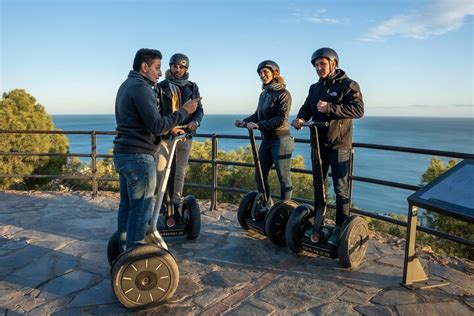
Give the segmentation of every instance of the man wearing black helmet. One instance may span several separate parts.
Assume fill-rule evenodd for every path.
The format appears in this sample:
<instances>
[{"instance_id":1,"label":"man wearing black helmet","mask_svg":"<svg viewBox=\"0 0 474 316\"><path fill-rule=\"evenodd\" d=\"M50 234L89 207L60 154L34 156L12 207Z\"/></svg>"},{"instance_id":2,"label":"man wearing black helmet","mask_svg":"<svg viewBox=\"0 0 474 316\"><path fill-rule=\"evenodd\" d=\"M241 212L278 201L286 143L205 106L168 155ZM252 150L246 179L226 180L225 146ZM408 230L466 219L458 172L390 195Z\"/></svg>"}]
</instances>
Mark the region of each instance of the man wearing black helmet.
<instances>
[{"instance_id":1,"label":"man wearing black helmet","mask_svg":"<svg viewBox=\"0 0 474 316\"><path fill-rule=\"evenodd\" d=\"M327 177L329 167L330 165L336 199L336 227L333 234L329 239L329 243L336 244L339 236L341 226L348 217L350 208L349 191L349 162L352 145L352 119L362 117L364 113L364 104L358 83L348 78L344 71L338 68L339 64L339 58L336 52L330 48L320 48L314 52L311 58L311 63L315 68L319 78L318 82L310 86L308 96L299 111L296 119L291 123L296 129L300 129L305 121L312 120L318 122L329 122L329 127L317 129L322 161L324 181ZM311 235L311 230L304 234Z\"/></svg>"},{"instance_id":2,"label":"man wearing black helmet","mask_svg":"<svg viewBox=\"0 0 474 316\"><path fill-rule=\"evenodd\" d=\"M291 106L291 96L286 87L285 81L280 74L280 69L277 63L271 60L265 60L258 65L257 72L262 82L262 91L260 95L257 108L254 114L244 119L235 121L236 126L244 124L248 130L259 129L262 136L262 141L259 151L259 157L261 162L262 172L264 179L265 190L270 194L270 189L268 181L267 181L270 169L274 163L280 185L280 198L282 201L291 199L292 193L292 186L290 170L292 153L294 149L294 140L290 133L289 129L288 118Z\"/></svg>"},{"instance_id":3,"label":"man wearing black helmet","mask_svg":"<svg viewBox=\"0 0 474 316\"><path fill-rule=\"evenodd\" d=\"M196 83L189 80L189 58L185 55L181 53L177 53L171 56L169 63L170 68L165 73L165 80L159 83L161 90L161 111L162 115L167 115L179 111L182 106L189 100L200 98L199 88ZM184 185L185 173L185 169L188 163L192 145L192 140L188 140L183 142L179 142L176 149L176 158L174 183L172 201L175 205L175 210L179 207L183 200L182 193ZM181 129L173 128L168 136L168 140L164 140L159 147L158 184L163 172L166 164L166 160L170 146L169 138L173 135L185 132ZM194 134L197 128L199 127L204 114L201 102L199 101L196 111L190 116L180 123L186 126L187 130Z\"/></svg>"}]
</instances>

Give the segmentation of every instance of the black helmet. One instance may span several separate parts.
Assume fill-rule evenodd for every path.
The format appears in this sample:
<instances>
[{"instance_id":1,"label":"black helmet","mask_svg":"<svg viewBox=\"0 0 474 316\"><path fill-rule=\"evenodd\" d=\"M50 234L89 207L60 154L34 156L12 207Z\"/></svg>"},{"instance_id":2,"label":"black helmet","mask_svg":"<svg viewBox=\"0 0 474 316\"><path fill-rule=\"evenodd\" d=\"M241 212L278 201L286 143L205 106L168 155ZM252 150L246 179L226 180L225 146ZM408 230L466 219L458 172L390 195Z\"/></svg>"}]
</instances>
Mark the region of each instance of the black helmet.
<instances>
[{"instance_id":1,"label":"black helmet","mask_svg":"<svg viewBox=\"0 0 474 316\"><path fill-rule=\"evenodd\" d=\"M170 67L173 64L175 64L183 66L187 68L189 68L189 58L185 55L181 53L176 53L171 56L169 63Z\"/></svg>"},{"instance_id":2,"label":"black helmet","mask_svg":"<svg viewBox=\"0 0 474 316\"><path fill-rule=\"evenodd\" d=\"M319 58L326 58L330 60L334 60L336 61L336 65L337 67L339 63L339 59L338 55L335 50L325 47L317 50L312 54L311 59L311 63L314 67L315 60Z\"/></svg>"},{"instance_id":3,"label":"black helmet","mask_svg":"<svg viewBox=\"0 0 474 316\"><path fill-rule=\"evenodd\" d=\"M260 73L260 70L263 68L268 68L272 70L273 71L278 71L278 73L280 73L280 69L277 63L271 60L265 60L258 65L257 69L257 73Z\"/></svg>"}]
</instances>

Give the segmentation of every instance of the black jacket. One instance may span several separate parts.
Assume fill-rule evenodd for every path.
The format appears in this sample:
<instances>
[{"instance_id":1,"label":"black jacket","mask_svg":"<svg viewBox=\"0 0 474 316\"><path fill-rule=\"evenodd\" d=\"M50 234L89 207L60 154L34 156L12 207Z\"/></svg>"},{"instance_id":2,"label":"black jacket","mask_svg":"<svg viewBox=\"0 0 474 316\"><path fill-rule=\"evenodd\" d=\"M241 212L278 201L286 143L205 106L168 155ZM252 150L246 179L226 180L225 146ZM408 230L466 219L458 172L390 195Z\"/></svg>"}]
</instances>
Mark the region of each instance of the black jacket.
<instances>
[{"instance_id":1,"label":"black jacket","mask_svg":"<svg viewBox=\"0 0 474 316\"><path fill-rule=\"evenodd\" d=\"M115 108L116 127L117 135L114 140L114 152L123 153L141 153L154 155L161 139L160 136L166 133L189 116L184 108L170 115L162 116L158 110L157 103L157 95L154 89L154 84L138 72L131 70L127 79L123 82L119 89L116 97Z\"/></svg>"},{"instance_id":2,"label":"black jacket","mask_svg":"<svg viewBox=\"0 0 474 316\"><path fill-rule=\"evenodd\" d=\"M172 113L172 96L171 91L169 85L169 81L166 79L159 83L159 87L161 90L160 102L161 101L160 107L160 111L162 115L167 115ZM181 99L183 104L189 100L194 99L200 97L199 89L196 83L189 81L181 90ZM202 103L199 101L196 111L190 116L189 116L183 121L179 124L185 125L192 121L197 122L199 127L200 126L204 113Z\"/></svg>"},{"instance_id":3,"label":"black jacket","mask_svg":"<svg viewBox=\"0 0 474 316\"><path fill-rule=\"evenodd\" d=\"M255 113L243 120L245 122L252 122L257 123L264 139L271 139L284 137L290 135L288 120L289 113L291 108L291 96L288 90L283 89L275 91L268 91L264 90L260 95L258 105Z\"/></svg>"},{"instance_id":4,"label":"black jacket","mask_svg":"<svg viewBox=\"0 0 474 316\"><path fill-rule=\"evenodd\" d=\"M329 128L318 128L318 138L321 145L331 149L348 149L352 148L352 118L362 118L364 111L364 106L362 97L358 83L348 78L344 71L337 69L333 76L324 80L321 79L316 83L310 86L308 96L299 111L297 117L307 121L311 119L318 122L329 122ZM328 113L322 113L317 110L317 104L319 100L329 102Z\"/></svg>"}]
</instances>

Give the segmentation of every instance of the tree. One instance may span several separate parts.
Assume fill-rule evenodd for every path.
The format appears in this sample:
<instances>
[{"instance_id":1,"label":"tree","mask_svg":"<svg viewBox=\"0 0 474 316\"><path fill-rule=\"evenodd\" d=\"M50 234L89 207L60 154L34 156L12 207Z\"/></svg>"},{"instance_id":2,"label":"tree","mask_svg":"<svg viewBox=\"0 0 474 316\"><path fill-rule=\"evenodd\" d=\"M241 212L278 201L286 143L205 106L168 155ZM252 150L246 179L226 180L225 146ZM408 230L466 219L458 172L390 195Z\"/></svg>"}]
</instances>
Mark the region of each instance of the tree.
<instances>
[{"instance_id":1,"label":"tree","mask_svg":"<svg viewBox=\"0 0 474 316\"><path fill-rule=\"evenodd\" d=\"M35 98L22 89L16 89L4 94L0 102L0 130L54 130L54 124L42 105L38 103ZM67 139L64 135L58 134L4 134L0 139L0 151L9 152L66 153L69 147ZM21 156L1 156L0 174L21 174L25 175L38 174L59 174L63 166L66 162L66 157L49 157L33 156L29 157ZM39 184L49 181L44 179L39 180L37 179L6 178L0 180L0 187L6 189L15 184L28 188L32 188Z\"/></svg>"},{"instance_id":2,"label":"tree","mask_svg":"<svg viewBox=\"0 0 474 316\"><path fill-rule=\"evenodd\" d=\"M433 212L427 211L425 216L428 226L435 229L460 237L470 240L474 240L474 225L450 217ZM456 255L466 257L473 261L474 257L474 250L467 246L434 237L432 239L434 248L439 249L449 255ZM441 160L436 157L432 157L430 165L421 178L421 185L426 185L451 168L456 165L457 161L453 159L446 164Z\"/></svg>"}]
</instances>

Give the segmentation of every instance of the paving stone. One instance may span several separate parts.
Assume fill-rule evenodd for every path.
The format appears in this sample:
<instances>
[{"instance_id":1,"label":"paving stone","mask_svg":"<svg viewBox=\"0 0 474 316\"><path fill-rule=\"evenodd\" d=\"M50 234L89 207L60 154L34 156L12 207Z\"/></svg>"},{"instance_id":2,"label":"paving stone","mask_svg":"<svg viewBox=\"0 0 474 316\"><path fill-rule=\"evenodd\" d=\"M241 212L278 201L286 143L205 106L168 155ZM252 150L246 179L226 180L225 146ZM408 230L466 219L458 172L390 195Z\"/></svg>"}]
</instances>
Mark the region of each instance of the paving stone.
<instances>
[{"instance_id":1,"label":"paving stone","mask_svg":"<svg viewBox=\"0 0 474 316\"><path fill-rule=\"evenodd\" d=\"M111 286L111 282L108 278L100 282L94 286L90 288L86 289L75 295L71 302L67 304L67 308L71 308L76 307L92 305L100 305L118 302L114 294Z\"/></svg>"},{"instance_id":2,"label":"paving stone","mask_svg":"<svg viewBox=\"0 0 474 316\"><path fill-rule=\"evenodd\" d=\"M458 301L449 301L451 302L432 303L428 303L412 304L397 306L395 307L400 315L426 315L433 316L437 315L444 316L452 315L455 316L468 315L472 315L473 311L463 304Z\"/></svg>"},{"instance_id":3,"label":"paving stone","mask_svg":"<svg viewBox=\"0 0 474 316\"><path fill-rule=\"evenodd\" d=\"M356 304L363 305L367 304L372 297L374 296L373 294L369 294L351 289L350 289L342 293L338 298L339 300Z\"/></svg>"},{"instance_id":4,"label":"paving stone","mask_svg":"<svg viewBox=\"0 0 474 316\"><path fill-rule=\"evenodd\" d=\"M367 306L357 306L353 308L360 313L365 316L390 316L394 315L393 311L389 308L385 306L375 305L371 305Z\"/></svg>"},{"instance_id":5,"label":"paving stone","mask_svg":"<svg viewBox=\"0 0 474 316\"><path fill-rule=\"evenodd\" d=\"M174 295L173 296L170 301L172 303L177 303L182 302L197 294L203 290L203 286L199 284L196 280L190 278L189 276L187 277L180 276L178 287Z\"/></svg>"},{"instance_id":6,"label":"paving stone","mask_svg":"<svg viewBox=\"0 0 474 316\"><path fill-rule=\"evenodd\" d=\"M212 305L216 303L221 301L230 294L230 289L217 289L219 290L211 289L206 289L205 291L201 292L198 296L193 299L194 302L202 308L208 308Z\"/></svg>"},{"instance_id":7,"label":"paving stone","mask_svg":"<svg viewBox=\"0 0 474 316\"><path fill-rule=\"evenodd\" d=\"M10 286L12 285L3 280L0 280L0 306L4 307L8 309L11 309L15 306L11 304L26 296L25 295L25 293L21 291L16 290L16 289Z\"/></svg>"},{"instance_id":8,"label":"paving stone","mask_svg":"<svg viewBox=\"0 0 474 316\"><path fill-rule=\"evenodd\" d=\"M473 309L474 309L474 298L473 296L469 296L464 298L464 302L468 305Z\"/></svg>"},{"instance_id":9,"label":"paving stone","mask_svg":"<svg viewBox=\"0 0 474 316\"><path fill-rule=\"evenodd\" d=\"M424 302L431 303L441 302L445 301L449 301L453 300L457 298L456 295L447 295L447 293L440 288L433 288L429 289L421 290L417 291L417 294L424 299Z\"/></svg>"},{"instance_id":10,"label":"paving stone","mask_svg":"<svg viewBox=\"0 0 474 316\"><path fill-rule=\"evenodd\" d=\"M7 276L5 280L17 285L20 287L35 287L53 278L63 274L75 267L77 263L76 259L61 253L54 251L52 251L47 253L42 257L19 269Z\"/></svg>"},{"instance_id":11,"label":"paving stone","mask_svg":"<svg viewBox=\"0 0 474 316\"><path fill-rule=\"evenodd\" d=\"M402 288L398 288L400 289L395 289L384 292L376 296L372 300L372 302L383 305L390 306L402 305L414 303L418 301L418 298L414 291Z\"/></svg>"},{"instance_id":12,"label":"paving stone","mask_svg":"<svg viewBox=\"0 0 474 316\"><path fill-rule=\"evenodd\" d=\"M224 313L225 311L229 310L229 306L226 305L222 303L218 302L207 309L200 314L204 316L209 316L220 315Z\"/></svg>"},{"instance_id":13,"label":"paving stone","mask_svg":"<svg viewBox=\"0 0 474 316\"><path fill-rule=\"evenodd\" d=\"M234 316L253 316L266 315L270 315L271 313L267 311L260 308L259 307L249 303L245 303L236 309L226 313L223 315Z\"/></svg>"},{"instance_id":14,"label":"paving stone","mask_svg":"<svg viewBox=\"0 0 474 316\"><path fill-rule=\"evenodd\" d=\"M89 284L91 283L93 275L89 273L81 271L74 271L54 279L47 283L42 289L41 297L45 299L54 299L79 291L86 289Z\"/></svg>"},{"instance_id":15,"label":"paving stone","mask_svg":"<svg viewBox=\"0 0 474 316\"><path fill-rule=\"evenodd\" d=\"M324 316L341 315L359 315L359 313L355 311L350 303L340 302L332 302L334 303L329 303L318 306L309 310L311 312L312 312L316 315Z\"/></svg>"},{"instance_id":16,"label":"paving stone","mask_svg":"<svg viewBox=\"0 0 474 316\"><path fill-rule=\"evenodd\" d=\"M247 275L243 272L235 271L218 271L209 273L202 278L203 285L208 285L213 287L217 287L226 288L235 286L239 284L249 282L253 280Z\"/></svg>"},{"instance_id":17,"label":"paving stone","mask_svg":"<svg viewBox=\"0 0 474 316\"><path fill-rule=\"evenodd\" d=\"M25 247L17 250L17 251L10 253L6 255L1 258L1 267L7 267L14 270L21 268L27 265L33 261L36 261L43 256L52 250L46 248L40 247L33 245L29 245Z\"/></svg>"},{"instance_id":18,"label":"paving stone","mask_svg":"<svg viewBox=\"0 0 474 316\"><path fill-rule=\"evenodd\" d=\"M280 279L266 288L260 291L257 297L258 298L276 307L276 308L285 310L294 306L302 307L307 305L310 307L322 304L338 296L344 289L332 282L326 282L322 283L318 282L310 282L310 280L285 276Z\"/></svg>"},{"instance_id":19,"label":"paving stone","mask_svg":"<svg viewBox=\"0 0 474 316\"><path fill-rule=\"evenodd\" d=\"M454 269L444 266L432 264L428 264L429 274L433 274L449 281L461 287L467 291L470 295L474 295L474 276L466 274Z\"/></svg>"},{"instance_id":20,"label":"paving stone","mask_svg":"<svg viewBox=\"0 0 474 316\"><path fill-rule=\"evenodd\" d=\"M195 243L185 243L180 246L184 249L199 250L214 248L216 246L215 243L197 242Z\"/></svg>"},{"instance_id":21,"label":"paving stone","mask_svg":"<svg viewBox=\"0 0 474 316\"><path fill-rule=\"evenodd\" d=\"M270 314L272 314L274 311L275 313L275 307L263 301L256 299L252 299L249 303Z\"/></svg>"},{"instance_id":22,"label":"paving stone","mask_svg":"<svg viewBox=\"0 0 474 316\"><path fill-rule=\"evenodd\" d=\"M388 256L384 256L379 259L376 260L377 262L393 266L401 268L403 268L404 264L404 258L403 256L395 255L386 255Z\"/></svg>"},{"instance_id":23,"label":"paving stone","mask_svg":"<svg viewBox=\"0 0 474 316\"><path fill-rule=\"evenodd\" d=\"M62 297L57 299L48 301L41 305L29 311L28 314L29 315L35 316L36 315L40 316L45 315L51 315L65 307L71 299L70 297Z\"/></svg>"}]
</instances>

